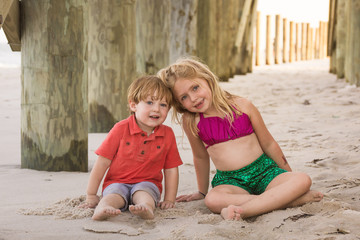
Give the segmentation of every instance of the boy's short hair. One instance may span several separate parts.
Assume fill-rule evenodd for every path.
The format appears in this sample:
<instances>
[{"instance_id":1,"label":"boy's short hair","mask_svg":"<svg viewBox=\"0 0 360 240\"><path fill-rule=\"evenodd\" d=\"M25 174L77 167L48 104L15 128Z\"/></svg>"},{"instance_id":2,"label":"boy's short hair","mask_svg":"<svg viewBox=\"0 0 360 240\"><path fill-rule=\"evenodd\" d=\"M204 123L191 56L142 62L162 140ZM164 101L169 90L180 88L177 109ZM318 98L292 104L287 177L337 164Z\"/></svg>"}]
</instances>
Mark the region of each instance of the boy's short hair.
<instances>
[{"instance_id":1,"label":"boy's short hair","mask_svg":"<svg viewBox=\"0 0 360 240\"><path fill-rule=\"evenodd\" d=\"M165 98L166 101L169 106L169 110L170 109L173 103L173 98L171 90L165 85L161 79L154 75L149 75L140 77L139 78L132 82L128 89L128 102L131 101L135 102L136 104L140 102L140 101L144 101L149 96L156 96L156 98L162 100L160 99Z\"/></svg>"}]
</instances>

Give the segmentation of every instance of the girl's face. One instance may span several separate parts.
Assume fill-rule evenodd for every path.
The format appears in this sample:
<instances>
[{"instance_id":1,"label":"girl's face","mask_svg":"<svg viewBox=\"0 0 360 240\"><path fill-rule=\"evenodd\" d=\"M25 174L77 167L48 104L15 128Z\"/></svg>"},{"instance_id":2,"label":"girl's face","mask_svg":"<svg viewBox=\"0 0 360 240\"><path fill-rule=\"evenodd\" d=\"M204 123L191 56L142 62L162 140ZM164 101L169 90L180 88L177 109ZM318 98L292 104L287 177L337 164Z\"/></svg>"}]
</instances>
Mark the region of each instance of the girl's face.
<instances>
[{"instance_id":1,"label":"girl's face","mask_svg":"<svg viewBox=\"0 0 360 240\"><path fill-rule=\"evenodd\" d=\"M206 112L211 106L212 100L212 96L210 88L206 80L199 78L193 79L177 79L174 85L173 91L177 101L179 101L184 108L190 112Z\"/></svg>"},{"instance_id":2,"label":"girl's face","mask_svg":"<svg viewBox=\"0 0 360 240\"><path fill-rule=\"evenodd\" d=\"M137 124L141 129L149 134L154 130L154 128L158 126L164 122L167 116L169 110L169 106L166 101L165 98L161 99L161 100L151 96L149 96L145 99L136 104L135 102L130 101L129 105L132 112L134 112Z\"/></svg>"}]
</instances>

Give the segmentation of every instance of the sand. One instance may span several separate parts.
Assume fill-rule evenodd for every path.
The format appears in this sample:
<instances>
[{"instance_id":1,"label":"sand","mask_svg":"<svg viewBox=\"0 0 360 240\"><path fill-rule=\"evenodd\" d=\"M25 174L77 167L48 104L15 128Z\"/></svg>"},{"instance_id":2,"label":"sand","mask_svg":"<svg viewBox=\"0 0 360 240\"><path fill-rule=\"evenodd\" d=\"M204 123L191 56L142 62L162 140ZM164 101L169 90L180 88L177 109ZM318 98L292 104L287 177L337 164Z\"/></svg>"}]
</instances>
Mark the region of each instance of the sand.
<instances>
[{"instance_id":1,"label":"sand","mask_svg":"<svg viewBox=\"0 0 360 240\"><path fill-rule=\"evenodd\" d=\"M307 204L300 207L274 211L260 216L237 222L224 221L219 215L213 214L206 208L202 200L186 203L178 203L174 209L155 211L155 220L143 220L126 212L107 221L99 222L91 221L92 210L84 210L76 207L83 201L89 173L51 172L36 171L20 168L20 68L0 68L0 153L0 191L1 195L0 216L0 239L186 239L317 239L360 239L360 88L356 88L328 73L329 59L277 65L254 67L254 73L243 76L237 76L226 83L220 83L223 87L233 93L249 98L259 109L269 130L280 145L294 171L308 172L313 181L313 188L324 193L325 197L321 202ZM196 180L189 145L179 126L167 119L166 123L174 128L181 156L184 162L180 169L179 195L196 191ZM94 152L107 134L89 134L89 167L91 168L96 158Z\"/></svg>"}]
</instances>

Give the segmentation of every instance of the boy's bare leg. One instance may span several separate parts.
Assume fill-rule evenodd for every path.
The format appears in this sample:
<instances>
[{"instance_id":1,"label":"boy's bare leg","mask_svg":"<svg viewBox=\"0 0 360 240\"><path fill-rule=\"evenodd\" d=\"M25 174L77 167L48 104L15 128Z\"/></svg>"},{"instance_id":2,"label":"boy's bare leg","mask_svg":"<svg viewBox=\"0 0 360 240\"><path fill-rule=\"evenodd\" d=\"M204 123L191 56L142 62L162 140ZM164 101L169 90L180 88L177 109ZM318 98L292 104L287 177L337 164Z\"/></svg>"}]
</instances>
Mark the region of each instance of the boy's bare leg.
<instances>
[{"instance_id":1,"label":"boy's bare leg","mask_svg":"<svg viewBox=\"0 0 360 240\"><path fill-rule=\"evenodd\" d=\"M124 207L125 205L125 200L120 195L116 194L110 194L105 196L100 200L100 201L98 205L95 209L94 213L92 217L93 220L104 220L108 218L116 216L120 214L121 214L120 208Z\"/></svg>"},{"instance_id":2,"label":"boy's bare leg","mask_svg":"<svg viewBox=\"0 0 360 240\"><path fill-rule=\"evenodd\" d=\"M132 200L134 204L129 206L129 210L131 213L140 217L143 219L153 219L154 217L155 202L151 195L148 193L144 191L136 191L133 195Z\"/></svg>"}]
</instances>

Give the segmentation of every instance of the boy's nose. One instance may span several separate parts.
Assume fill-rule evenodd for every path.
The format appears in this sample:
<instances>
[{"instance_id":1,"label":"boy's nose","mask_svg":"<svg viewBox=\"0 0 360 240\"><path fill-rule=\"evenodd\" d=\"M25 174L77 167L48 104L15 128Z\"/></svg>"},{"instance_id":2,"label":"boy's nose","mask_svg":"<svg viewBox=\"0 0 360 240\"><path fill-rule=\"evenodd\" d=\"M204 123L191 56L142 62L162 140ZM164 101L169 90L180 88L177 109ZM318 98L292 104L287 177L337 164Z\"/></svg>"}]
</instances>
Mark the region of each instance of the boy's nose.
<instances>
[{"instance_id":1,"label":"boy's nose","mask_svg":"<svg viewBox=\"0 0 360 240\"><path fill-rule=\"evenodd\" d=\"M159 111L160 107L160 104L153 104L153 111Z\"/></svg>"}]
</instances>

